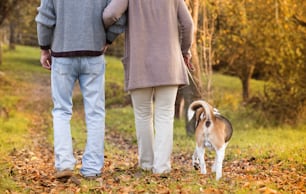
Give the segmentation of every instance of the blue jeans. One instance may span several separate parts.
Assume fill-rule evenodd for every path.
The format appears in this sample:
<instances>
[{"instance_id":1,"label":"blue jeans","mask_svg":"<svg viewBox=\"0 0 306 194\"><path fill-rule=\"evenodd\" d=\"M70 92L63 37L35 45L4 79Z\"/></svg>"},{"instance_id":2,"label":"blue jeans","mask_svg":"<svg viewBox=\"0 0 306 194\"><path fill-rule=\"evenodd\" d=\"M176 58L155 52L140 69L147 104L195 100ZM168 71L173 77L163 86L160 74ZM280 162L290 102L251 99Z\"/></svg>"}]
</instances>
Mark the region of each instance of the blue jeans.
<instances>
[{"instance_id":1,"label":"blue jeans","mask_svg":"<svg viewBox=\"0 0 306 194\"><path fill-rule=\"evenodd\" d=\"M96 57L78 57L60 58L53 57L52 60L51 81L52 97L54 105L52 113L53 117L54 139L55 167L57 171L61 171L65 169L69 169L73 170L76 162L75 158L73 154L73 149L71 133L70 122L72 114L72 95L75 82L78 80L83 97L85 116L87 131L87 138L86 147L82 159L81 174L85 176L93 176L101 174L101 170L104 163L104 144L105 122L105 94L104 90L105 78L105 63L104 56L100 56Z\"/></svg>"}]
</instances>

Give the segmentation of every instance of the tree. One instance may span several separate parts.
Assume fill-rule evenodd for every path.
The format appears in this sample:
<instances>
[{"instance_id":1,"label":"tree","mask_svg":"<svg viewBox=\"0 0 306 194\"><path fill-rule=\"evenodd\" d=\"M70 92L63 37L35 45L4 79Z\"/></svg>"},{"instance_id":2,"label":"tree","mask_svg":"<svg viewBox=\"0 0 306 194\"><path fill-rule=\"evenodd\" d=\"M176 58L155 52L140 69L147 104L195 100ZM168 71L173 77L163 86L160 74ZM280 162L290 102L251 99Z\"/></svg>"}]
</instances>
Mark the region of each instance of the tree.
<instances>
[{"instance_id":1,"label":"tree","mask_svg":"<svg viewBox=\"0 0 306 194\"><path fill-rule=\"evenodd\" d=\"M9 45L13 48L16 43L20 44L33 45L37 45L36 26L35 20L34 19L37 13L37 6L39 6L39 0L30 0L26 1L22 1L12 9L12 13L8 19L8 22L7 22L10 27L10 40Z\"/></svg>"},{"instance_id":2,"label":"tree","mask_svg":"<svg viewBox=\"0 0 306 194\"><path fill-rule=\"evenodd\" d=\"M200 49L206 50L203 55L216 52L215 61L222 61L226 63L230 72L240 78L242 85L242 93L243 101L249 103L250 95L250 81L253 76L255 68L261 74L265 74L269 81L266 86L265 93L265 98L261 99L262 107L265 113L269 114L266 118L274 117L276 120L288 122L295 122L297 118L301 118L301 114L305 113L305 79L305 55L306 51L305 46L305 29L306 13L305 15L306 2L301 0L259 0L255 2L251 0L224 0L219 6L217 1L212 1L206 0L204 4L208 8L199 13L203 19L212 23L203 23L205 36L201 39L202 43ZM215 26L216 28L214 33L214 17L210 17L210 20L206 20L208 12L211 15L217 15ZM206 47L212 43L214 44L212 50ZM215 36L215 41L210 41ZM208 67L205 63L203 67ZM209 89L209 81L207 84Z\"/></svg>"},{"instance_id":3,"label":"tree","mask_svg":"<svg viewBox=\"0 0 306 194\"><path fill-rule=\"evenodd\" d=\"M273 20L273 14L270 12L274 10L268 9L273 7L273 0L269 0L260 2L261 0L255 2L250 0L244 0L236 1L229 0L231 1L224 1L221 5L221 12L219 17L220 23L220 28L218 31L217 52L219 60L225 62L229 65L229 69L237 76L240 78L242 85L242 93L243 101L247 102L250 96L250 81L253 75L256 65L260 64L264 57L263 49L266 41L268 41L267 36L269 33L269 28L267 28Z\"/></svg>"},{"instance_id":4,"label":"tree","mask_svg":"<svg viewBox=\"0 0 306 194\"><path fill-rule=\"evenodd\" d=\"M18 2L18 0L2 0L2 2L0 4L0 27L1 27L7 17L10 15L11 11L13 8ZM2 64L2 39L0 38L0 65ZM2 35L0 31L0 37L3 36Z\"/></svg>"},{"instance_id":5,"label":"tree","mask_svg":"<svg viewBox=\"0 0 306 194\"><path fill-rule=\"evenodd\" d=\"M305 84L306 76L306 50L305 46L306 40L305 36L306 32L303 22L306 18L305 11L306 5L305 1L297 0L293 0L286 4L280 1L277 20L273 26L273 31L271 31L274 44L269 45L268 49L274 52L267 52L266 69L269 73L269 81L266 85L263 106L265 117L272 118L276 121L276 124L281 124L285 123L290 124L295 124L301 121L305 121L306 101L306 82ZM295 22L297 18L299 22Z\"/></svg>"},{"instance_id":6,"label":"tree","mask_svg":"<svg viewBox=\"0 0 306 194\"><path fill-rule=\"evenodd\" d=\"M0 4L0 27L8 16L9 16L10 12L16 4L19 1L17 0L2 0L2 2Z\"/></svg>"}]
</instances>

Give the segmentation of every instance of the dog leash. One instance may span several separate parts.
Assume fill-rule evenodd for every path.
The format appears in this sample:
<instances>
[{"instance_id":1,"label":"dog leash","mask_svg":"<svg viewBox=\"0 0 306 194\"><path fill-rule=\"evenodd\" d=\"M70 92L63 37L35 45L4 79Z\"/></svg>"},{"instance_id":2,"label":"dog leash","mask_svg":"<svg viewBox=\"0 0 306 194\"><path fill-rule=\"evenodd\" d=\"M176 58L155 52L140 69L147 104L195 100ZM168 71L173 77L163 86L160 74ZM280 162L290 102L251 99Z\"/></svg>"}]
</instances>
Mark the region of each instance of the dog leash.
<instances>
[{"instance_id":1,"label":"dog leash","mask_svg":"<svg viewBox=\"0 0 306 194\"><path fill-rule=\"evenodd\" d=\"M197 84L194 79L192 74L191 71L195 71L195 70L192 64L190 63L187 65L186 63L187 69L186 67L188 75L190 79L193 83L197 92L202 99L203 96Z\"/></svg>"}]
</instances>

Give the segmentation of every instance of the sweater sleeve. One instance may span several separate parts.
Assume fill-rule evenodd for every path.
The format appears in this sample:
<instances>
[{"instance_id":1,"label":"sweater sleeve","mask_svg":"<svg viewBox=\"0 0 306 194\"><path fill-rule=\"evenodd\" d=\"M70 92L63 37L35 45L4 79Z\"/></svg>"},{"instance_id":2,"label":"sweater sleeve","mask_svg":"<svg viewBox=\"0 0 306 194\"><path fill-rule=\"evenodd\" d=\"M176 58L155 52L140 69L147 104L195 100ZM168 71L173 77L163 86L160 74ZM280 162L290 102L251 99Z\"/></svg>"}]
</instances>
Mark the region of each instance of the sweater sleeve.
<instances>
[{"instance_id":1,"label":"sweater sleeve","mask_svg":"<svg viewBox=\"0 0 306 194\"><path fill-rule=\"evenodd\" d=\"M50 49L54 29L56 21L56 17L54 8L53 1L47 0L41 0L41 3L39 8L38 9L38 13L36 17L35 16L35 20L37 24L37 28L38 44L40 45L41 49L45 50Z\"/></svg>"},{"instance_id":2,"label":"sweater sleeve","mask_svg":"<svg viewBox=\"0 0 306 194\"><path fill-rule=\"evenodd\" d=\"M191 15L184 1L185 0L177 0L179 1L178 12L178 18L180 25L179 24L181 35L181 46L182 54L185 56L191 56L190 50L192 42L193 37L193 33L194 29L193 22Z\"/></svg>"}]
</instances>

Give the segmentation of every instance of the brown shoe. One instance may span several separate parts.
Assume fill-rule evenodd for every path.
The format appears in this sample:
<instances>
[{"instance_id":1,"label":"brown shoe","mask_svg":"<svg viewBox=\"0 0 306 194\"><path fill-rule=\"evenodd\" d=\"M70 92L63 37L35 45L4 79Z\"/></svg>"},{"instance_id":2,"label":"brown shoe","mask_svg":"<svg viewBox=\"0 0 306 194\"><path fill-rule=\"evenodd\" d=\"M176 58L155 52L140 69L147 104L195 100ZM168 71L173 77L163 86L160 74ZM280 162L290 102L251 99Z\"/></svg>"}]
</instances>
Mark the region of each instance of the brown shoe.
<instances>
[{"instance_id":1,"label":"brown shoe","mask_svg":"<svg viewBox=\"0 0 306 194\"><path fill-rule=\"evenodd\" d=\"M91 181L96 180L101 177L101 174L96 174L89 176L85 176L81 174L82 178L88 181Z\"/></svg>"},{"instance_id":2,"label":"brown shoe","mask_svg":"<svg viewBox=\"0 0 306 194\"><path fill-rule=\"evenodd\" d=\"M73 175L73 171L68 169L64 169L66 170L58 171L55 173L55 178L58 179L68 179Z\"/></svg>"}]
</instances>

